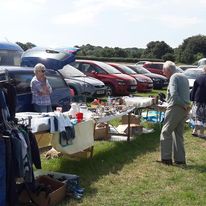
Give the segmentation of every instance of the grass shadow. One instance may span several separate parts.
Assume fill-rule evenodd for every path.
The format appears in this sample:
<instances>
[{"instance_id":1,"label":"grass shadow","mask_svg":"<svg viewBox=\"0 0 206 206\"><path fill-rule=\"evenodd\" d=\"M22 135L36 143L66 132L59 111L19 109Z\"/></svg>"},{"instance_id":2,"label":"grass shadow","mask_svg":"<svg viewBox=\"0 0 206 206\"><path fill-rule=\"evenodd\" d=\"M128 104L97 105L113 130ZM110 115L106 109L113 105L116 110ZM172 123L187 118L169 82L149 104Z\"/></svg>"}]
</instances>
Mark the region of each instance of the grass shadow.
<instances>
[{"instance_id":1,"label":"grass shadow","mask_svg":"<svg viewBox=\"0 0 206 206\"><path fill-rule=\"evenodd\" d=\"M59 172L67 173L79 175L81 182L81 186L85 187L87 191L87 195L91 195L96 194L96 191L91 185L103 176L110 174L117 174L122 169L125 164L129 164L139 157L144 154L149 152L156 151L159 146L159 137L160 129L158 125L156 125L155 132L148 134L143 134L138 136L133 140L129 142L108 142L106 141L96 142L94 148L94 154L93 158L89 159L82 159L78 161L74 160L70 160L65 158L54 160L50 160L51 164L55 164L55 161L59 161L59 168L56 169Z\"/></svg>"}]
</instances>

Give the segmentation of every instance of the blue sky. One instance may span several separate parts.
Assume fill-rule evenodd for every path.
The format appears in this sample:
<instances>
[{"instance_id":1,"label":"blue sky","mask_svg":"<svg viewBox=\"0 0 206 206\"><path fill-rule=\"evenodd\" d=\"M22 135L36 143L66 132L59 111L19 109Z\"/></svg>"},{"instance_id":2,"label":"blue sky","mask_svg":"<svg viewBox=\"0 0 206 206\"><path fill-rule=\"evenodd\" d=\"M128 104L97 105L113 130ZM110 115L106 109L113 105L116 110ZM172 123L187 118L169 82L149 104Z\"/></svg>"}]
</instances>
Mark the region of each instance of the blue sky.
<instances>
[{"instance_id":1,"label":"blue sky","mask_svg":"<svg viewBox=\"0 0 206 206\"><path fill-rule=\"evenodd\" d=\"M119 47L124 48L131 47L146 48L147 43L151 41L164 41L174 48L182 44L184 39L199 34L206 35L206 0L114 0L23 0L0 0L0 23L1 27L0 34L0 41L7 40L13 42L19 41L23 43L32 42L38 46L61 47L72 46L76 45L81 46L87 44L98 46Z\"/></svg>"}]
</instances>

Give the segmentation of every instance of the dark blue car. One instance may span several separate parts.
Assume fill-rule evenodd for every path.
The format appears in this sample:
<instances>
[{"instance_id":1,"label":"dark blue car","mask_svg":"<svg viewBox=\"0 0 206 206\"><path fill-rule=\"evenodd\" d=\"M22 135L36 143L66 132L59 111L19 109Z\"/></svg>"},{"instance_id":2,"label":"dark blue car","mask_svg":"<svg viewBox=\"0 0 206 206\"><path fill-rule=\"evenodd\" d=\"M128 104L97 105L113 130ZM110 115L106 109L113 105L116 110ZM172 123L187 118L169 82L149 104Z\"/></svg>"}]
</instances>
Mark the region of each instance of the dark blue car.
<instances>
[{"instance_id":1,"label":"dark blue car","mask_svg":"<svg viewBox=\"0 0 206 206\"><path fill-rule=\"evenodd\" d=\"M32 93L31 95L30 82L34 75L34 71L33 68L20 67L2 66L0 68L0 81L5 79L6 78L11 84L15 86L17 95L16 104L16 112L32 112L33 108L31 103ZM70 89L62 77L59 73L53 70L46 70L46 75L49 82L53 90L52 95L51 93L52 108L54 109L58 106L62 107L64 111L68 111L70 108L71 95L70 94Z\"/></svg>"},{"instance_id":2,"label":"dark blue car","mask_svg":"<svg viewBox=\"0 0 206 206\"><path fill-rule=\"evenodd\" d=\"M33 48L28 50L23 53L21 60L21 66L34 67L37 63L41 63L45 65L47 67L45 68L56 70L62 69L64 66L70 63L75 61L75 55L76 53L79 49L75 47L71 48L59 48L53 49L45 48L35 47Z\"/></svg>"}]
</instances>

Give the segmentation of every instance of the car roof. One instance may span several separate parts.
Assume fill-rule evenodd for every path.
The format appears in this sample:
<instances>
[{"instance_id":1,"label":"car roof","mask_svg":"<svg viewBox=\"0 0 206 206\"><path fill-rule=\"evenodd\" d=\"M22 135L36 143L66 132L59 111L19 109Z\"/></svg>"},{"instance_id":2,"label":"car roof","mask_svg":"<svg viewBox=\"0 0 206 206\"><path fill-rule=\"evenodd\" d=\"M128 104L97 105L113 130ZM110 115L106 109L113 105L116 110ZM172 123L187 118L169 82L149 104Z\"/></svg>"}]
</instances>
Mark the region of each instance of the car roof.
<instances>
[{"instance_id":1,"label":"car roof","mask_svg":"<svg viewBox=\"0 0 206 206\"><path fill-rule=\"evenodd\" d=\"M13 72L17 73L21 73L25 71L33 72L34 70L33 66L32 68L30 67L25 67L11 66L0 66L0 69L6 69L7 71L12 73ZM47 69L46 71L49 73L53 73L53 74L57 73L57 72L53 70Z\"/></svg>"},{"instance_id":2,"label":"car roof","mask_svg":"<svg viewBox=\"0 0 206 206\"><path fill-rule=\"evenodd\" d=\"M74 61L79 62L84 62L93 63L97 63L97 64L101 61L92 60L88 60L78 59ZM104 61L103 63L105 63Z\"/></svg>"},{"instance_id":3,"label":"car roof","mask_svg":"<svg viewBox=\"0 0 206 206\"><path fill-rule=\"evenodd\" d=\"M197 68L189 68L186 70L195 70L193 71L203 70L203 67L199 67Z\"/></svg>"},{"instance_id":4,"label":"car roof","mask_svg":"<svg viewBox=\"0 0 206 206\"><path fill-rule=\"evenodd\" d=\"M164 64L164 62L152 62L148 61L143 64Z\"/></svg>"},{"instance_id":5,"label":"car roof","mask_svg":"<svg viewBox=\"0 0 206 206\"><path fill-rule=\"evenodd\" d=\"M23 49L17 44L9 42L0 42L0 50L9 50L18 51L22 51L23 53Z\"/></svg>"}]
</instances>

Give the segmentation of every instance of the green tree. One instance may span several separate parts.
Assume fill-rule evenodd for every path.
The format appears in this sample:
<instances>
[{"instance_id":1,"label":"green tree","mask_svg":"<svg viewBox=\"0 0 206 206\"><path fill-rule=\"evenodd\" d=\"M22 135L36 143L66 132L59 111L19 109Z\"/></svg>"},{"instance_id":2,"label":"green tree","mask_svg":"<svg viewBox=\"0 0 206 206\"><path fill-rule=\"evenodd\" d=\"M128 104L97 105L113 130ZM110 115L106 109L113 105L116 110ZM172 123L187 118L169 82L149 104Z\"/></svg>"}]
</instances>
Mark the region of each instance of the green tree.
<instances>
[{"instance_id":1,"label":"green tree","mask_svg":"<svg viewBox=\"0 0 206 206\"><path fill-rule=\"evenodd\" d=\"M197 61L201 58L206 56L206 36L202 35L197 35L188 38L183 41L183 44L178 47L176 53L176 58L178 62L186 63L190 64L195 62Z\"/></svg>"},{"instance_id":2,"label":"green tree","mask_svg":"<svg viewBox=\"0 0 206 206\"><path fill-rule=\"evenodd\" d=\"M16 44L17 44L25 51L28 49L35 47L36 45L30 42L25 43L25 44L20 42L16 42Z\"/></svg>"},{"instance_id":3,"label":"green tree","mask_svg":"<svg viewBox=\"0 0 206 206\"><path fill-rule=\"evenodd\" d=\"M152 41L147 44L147 47L143 53L141 57L144 58L151 58L162 59L163 56L168 53L173 54L174 54L174 50L167 44L163 41Z\"/></svg>"},{"instance_id":4,"label":"green tree","mask_svg":"<svg viewBox=\"0 0 206 206\"><path fill-rule=\"evenodd\" d=\"M166 54L162 56L162 59L165 61L170 60L171 61L175 61L175 55L171 53L166 53Z\"/></svg>"}]
</instances>

